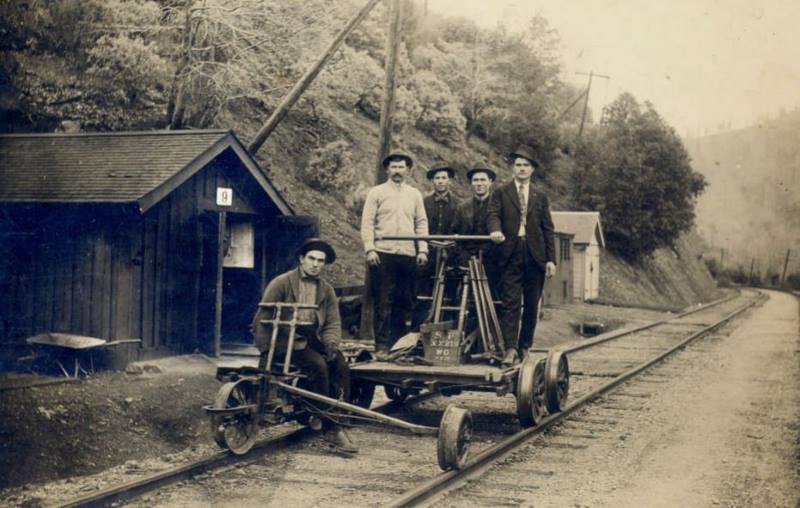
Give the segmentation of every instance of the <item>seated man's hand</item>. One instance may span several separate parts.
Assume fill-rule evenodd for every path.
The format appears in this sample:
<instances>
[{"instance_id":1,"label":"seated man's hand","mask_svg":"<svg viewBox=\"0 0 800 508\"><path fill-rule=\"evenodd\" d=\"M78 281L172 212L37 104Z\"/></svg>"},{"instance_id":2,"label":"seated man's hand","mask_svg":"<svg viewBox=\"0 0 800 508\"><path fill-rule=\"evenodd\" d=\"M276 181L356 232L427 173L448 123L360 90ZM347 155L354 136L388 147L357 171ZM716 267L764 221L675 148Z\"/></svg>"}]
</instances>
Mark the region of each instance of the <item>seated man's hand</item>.
<instances>
[{"instance_id":1,"label":"seated man's hand","mask_svg":"<svg viewBox=\"0 0 800 508\"><path fill-rule=\"evenodd\" d=\"M502 243L505 239L505 237L501 231L494 231L490 233L491 240L495 243Z\"/></svg>"},{"instance_id":2,"label":"seated man's hand","mask_svg":"<svg viewBox=\"0 0 800 508\"><path fill-rule=\"evenodd\" d=\"M416 263L418 266L422 266L426 265L428 261L428 257L426 253L422 252L421 252L417 254L416 259Z\"/></svg>"},{"instance_id":3,"label":"seated man's hand","mask_svg":"<svg viewBox=\"0 0 800 508\"><path fill-rule=\"evenodd\" d=\"M325 358L327 362L333 362L336 358L339 351L338 347L334 344L325 344Z\"/></svg>"}]
</instances>

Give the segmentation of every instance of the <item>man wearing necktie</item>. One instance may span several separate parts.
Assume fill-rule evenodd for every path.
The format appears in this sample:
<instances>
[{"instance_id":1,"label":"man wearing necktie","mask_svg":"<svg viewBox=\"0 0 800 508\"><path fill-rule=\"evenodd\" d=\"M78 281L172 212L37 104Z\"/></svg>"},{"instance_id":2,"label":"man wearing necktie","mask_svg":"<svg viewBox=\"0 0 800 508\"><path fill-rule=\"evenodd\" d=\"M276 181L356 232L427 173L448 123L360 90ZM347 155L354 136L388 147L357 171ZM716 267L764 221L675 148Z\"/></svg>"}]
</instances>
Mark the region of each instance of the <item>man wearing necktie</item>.
<instances>
[{"instance_id":1,"label":"man wearing necktie","mask_svg":"<svg viewBox=\"0 0 800 508\"><path fill-rule=\"evenodd\" d=\"M502 186L492 195L488 210L488 227L493 241L497 244L495 263L504 268L498 283L501 303L500 322L506 349L503 364L512 364L518 361L522 353L532 347L538 312L538 304L545 278L552 277L556 273L554 234L554 229L547 196L540 190L533 188L531 179L535 169L541 166L529 149L522 147L509 154L508 158L514 177L512 181ZM524 306L520 322L520 314Z\"/></svg>"}]
</instances>

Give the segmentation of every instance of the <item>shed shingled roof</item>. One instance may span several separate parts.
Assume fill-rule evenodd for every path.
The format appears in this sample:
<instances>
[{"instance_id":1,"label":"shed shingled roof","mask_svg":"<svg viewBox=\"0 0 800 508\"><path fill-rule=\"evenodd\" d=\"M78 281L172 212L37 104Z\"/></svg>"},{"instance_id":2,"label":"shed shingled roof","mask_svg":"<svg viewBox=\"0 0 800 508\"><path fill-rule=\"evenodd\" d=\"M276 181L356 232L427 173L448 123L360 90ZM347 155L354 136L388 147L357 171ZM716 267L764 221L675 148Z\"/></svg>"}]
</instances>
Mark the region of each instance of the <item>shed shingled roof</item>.
<instances>
[{"instance_id":1,"label":"shed shingled roof","mask_svg":"<svg viewBox=\"0 0 800 508\"><path fill-rule=\"evenodd\" d=\"M595 211L552 211L551 214L556 231L571 233L575 235L573 242L577 244L587 244L591 243L592 236L595 236L598 244L603 247L605 246L599 212Z\"/></svg>"},{"instance_id":2,"label":"shed shingled roof","mask_svg":"<svg viewBox=\"0 0 800 508\"><path fill-rule=\"evenodd\" d=\"M185 130L180 131L142 131L138 132L27 134L0 135L0 202L28 202L115 203L142 202L142 198L163 186L175 183L177 175L204 156L215 156L225 148L232 147L244 162L281 209L290 209L230 130Z\"/></svg>"}]
</instances>

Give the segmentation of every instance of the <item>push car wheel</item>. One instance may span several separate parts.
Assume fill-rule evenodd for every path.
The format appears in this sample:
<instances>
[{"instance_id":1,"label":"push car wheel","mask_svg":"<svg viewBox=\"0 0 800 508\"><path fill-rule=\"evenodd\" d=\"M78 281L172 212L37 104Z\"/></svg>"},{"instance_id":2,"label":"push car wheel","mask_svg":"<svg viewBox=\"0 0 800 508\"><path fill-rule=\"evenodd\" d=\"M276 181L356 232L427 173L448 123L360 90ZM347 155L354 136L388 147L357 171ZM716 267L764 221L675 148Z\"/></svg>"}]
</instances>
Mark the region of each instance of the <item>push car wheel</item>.
<instances>
[{"instance_id":1,"label":"push car wheel","mask_svg":"<svg viewBox=\"0 0 800 508\"><path fill-rule=\"evenodd\" d=\"M559 412L565 407L569 392L570 377L568 361L566 354L560 351L550 351L547 356L545 370L545 390L547 409L552 414Z\"/></svg>"},{"instance_id":2,"label":"push car wheel","mask_svg":"<svg viewBox=\"0 0 800 508\"><path fill-rule=\"evenodd\" d=\"M242 455L248 452L256 442L257 428L255 416L251 407L234 413L216 415L212 414L211 421L214 439L221 448L228 449L236 455ZM219 390L213 406L216 409L229 409L244 406L250 406L256 404L257 394L257 386L249 380L238 380L240 381L226 383Z\"/></svg>"},{"instance_id":3,"label":"push car wheel","mask_svg":"<svg viewBox=\"0 0 800 508\"><path fill-rule=\"evenodd\" d=\"M530 356L523 361L519 370L517 384L516 398L517 410L520 423L523 427L531 427L540 422L546 416L545 375L545 359L536 360Z\"/></svg>"},{"instance_id":4,"label":"push car wheel","mask_svg":"<svg viewBox=\"0 0 800 508\"><path fill-rule=\"evenodd\" d=\"M437 453L439 466L443 470L462 469L467 462L472 435L473 425L471 414L468 410L450 404L443 414L439 429L437 444Z\"/></svg>"}]
</instances>

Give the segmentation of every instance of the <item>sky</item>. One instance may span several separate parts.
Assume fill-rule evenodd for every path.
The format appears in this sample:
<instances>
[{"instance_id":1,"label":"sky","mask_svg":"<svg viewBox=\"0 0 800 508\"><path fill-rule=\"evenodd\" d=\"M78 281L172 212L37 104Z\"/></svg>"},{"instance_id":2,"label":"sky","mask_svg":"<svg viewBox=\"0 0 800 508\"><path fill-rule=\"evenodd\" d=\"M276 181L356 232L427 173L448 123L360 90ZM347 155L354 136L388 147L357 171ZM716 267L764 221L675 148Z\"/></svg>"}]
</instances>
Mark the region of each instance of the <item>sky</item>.
<instances>
[{"instance_id":1,"label":"sky","mask_svg":"<svg viewBox=\"0 0 800 508\"><path fill-rule=\"evenodd\" d=\"M588 78L574 73L581 71L609 75L609 80L595 79L589 103L598 118L602 108L624 91L630 92L641 101L650 100L660 114L683 136L698 136L755 124L761 119L800 106L800 0L427 0L429 9L440 14L462 16L489 28L501 22L513 30L523 29L526 20L538 13L545 17L561 36L561 55L565 80L584 87Z\"/></svg>"}]
</instances>

